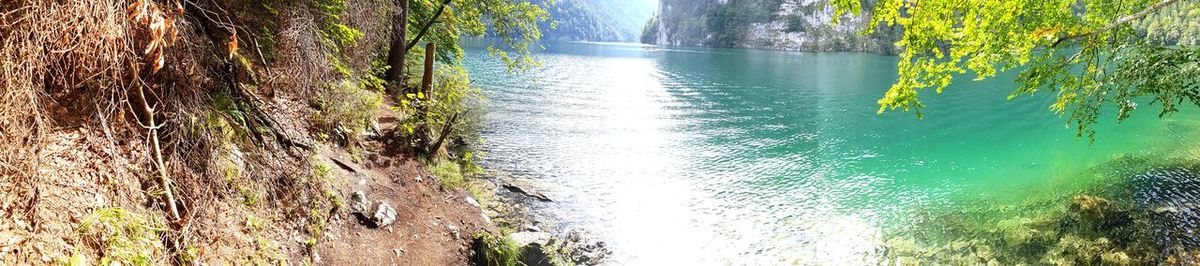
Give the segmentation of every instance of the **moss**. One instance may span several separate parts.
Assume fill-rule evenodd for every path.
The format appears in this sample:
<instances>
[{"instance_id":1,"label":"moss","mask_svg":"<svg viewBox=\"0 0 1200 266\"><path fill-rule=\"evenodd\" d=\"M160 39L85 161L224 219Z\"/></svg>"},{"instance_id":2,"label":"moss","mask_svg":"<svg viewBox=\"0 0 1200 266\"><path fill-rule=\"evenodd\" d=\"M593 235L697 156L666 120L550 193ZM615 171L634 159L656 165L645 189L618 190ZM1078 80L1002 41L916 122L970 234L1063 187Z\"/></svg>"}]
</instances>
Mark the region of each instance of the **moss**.
<instances>
[{"instance_id":1,"label":"moss","mask_svg":"<svg viewBox=\"0 0 1200 266\"><path fill-rule=\"evenodd\" d=\"M119 208L97 209L83 219L78 230L88 241L100 248L101 252L100 265L149 265L161 263L158 259L165 255L165 249L160 240L159 232L164 230L163 223L153 219L149 219L138 214L129 212ZM72 260L77 260L73 255Z\"/></svg>"}]
</instances>

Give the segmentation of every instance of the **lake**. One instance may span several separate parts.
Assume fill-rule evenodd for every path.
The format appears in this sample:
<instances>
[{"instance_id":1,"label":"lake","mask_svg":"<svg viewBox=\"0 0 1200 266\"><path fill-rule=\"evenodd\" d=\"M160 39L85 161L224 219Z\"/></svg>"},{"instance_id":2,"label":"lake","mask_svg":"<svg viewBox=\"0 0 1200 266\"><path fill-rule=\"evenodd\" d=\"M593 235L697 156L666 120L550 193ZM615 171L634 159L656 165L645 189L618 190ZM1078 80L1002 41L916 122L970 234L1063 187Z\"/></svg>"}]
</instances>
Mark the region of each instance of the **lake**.
<instances>
[{"instance_id":1,"label":"lake","mask_svg":"<svg viewBox=\"0 0 1200 266\"><path fill-rule=\"evenodd\" d=\"M612 263L626 265L822 264L843 265L880 263L884 244L893 233L918 227L924 217L992 206L1016 206L1040 199L1058 199L1096 186L1105 177L1087 174L1089 170L1126 156L1154 157L1177 153L1195 140L1196 120L1179 115L1158 119L1156 106L1146 108L1118 126L1111 116L1101 118L1095 142L1078 138L1065 119L1050 112L1053 93L1005 99L1014 87L1014 72L981 82L962 77L942 94L922 90L926 117L918 120L912 112L894 111L877 114L877 101L896 78L896 57L867 54L671 48L627 44L553 43L537 55L544 65L513 77L483 50L468 50L465 62L475 85L483 89L490 103L482 134L484 138L482 165L493 173L537 183L555 202L532 202L536 214L562 221L561 227L583 228L599 235L614 251ZM967 212L975 216L988 216L987 212Z\"/></svg>"}]
</instances>

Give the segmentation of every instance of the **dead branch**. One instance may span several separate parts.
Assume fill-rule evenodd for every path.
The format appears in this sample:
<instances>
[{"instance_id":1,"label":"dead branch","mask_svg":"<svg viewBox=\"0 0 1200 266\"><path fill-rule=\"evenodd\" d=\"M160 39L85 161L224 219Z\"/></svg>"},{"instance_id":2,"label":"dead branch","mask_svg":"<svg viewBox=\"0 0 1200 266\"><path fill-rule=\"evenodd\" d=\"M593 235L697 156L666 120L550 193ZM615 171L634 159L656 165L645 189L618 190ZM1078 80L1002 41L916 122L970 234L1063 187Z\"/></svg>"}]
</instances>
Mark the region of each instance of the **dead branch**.
<instances>
[{"instance_id":1,"label":"dead branch","mask_svg":"<svg viewBox=\"0 0 1200 266\"><path fill-rule=\"evenodd\" d=\"M461 113L457 113L452 115L450 119L444 124L440 132L440 135L437 140L433 145L428 148L428 151L432 154L436 153L441 147L446 137L450 135L454 123L458 118Z\"/></svg>"},{"instance_id":2,"label":"dead branch","mask_svg":"<svg viewBox=\"0 0 1200 266\"><path fill-rule=\"evenodd\" d=\"M141 107L147 124L142 126L148 130L153 151L154 163L159 173L159 178L165 192L168 207L175 222L181 219L175 200L171 185L171 181L167 173L167 169L163 160L159 138L158 129L163 125L159 125L154 118L155 112L154 108L150 106L145 95L145 84L138 84L138 92L141 102Z\"/></svg>"}]
</instances>

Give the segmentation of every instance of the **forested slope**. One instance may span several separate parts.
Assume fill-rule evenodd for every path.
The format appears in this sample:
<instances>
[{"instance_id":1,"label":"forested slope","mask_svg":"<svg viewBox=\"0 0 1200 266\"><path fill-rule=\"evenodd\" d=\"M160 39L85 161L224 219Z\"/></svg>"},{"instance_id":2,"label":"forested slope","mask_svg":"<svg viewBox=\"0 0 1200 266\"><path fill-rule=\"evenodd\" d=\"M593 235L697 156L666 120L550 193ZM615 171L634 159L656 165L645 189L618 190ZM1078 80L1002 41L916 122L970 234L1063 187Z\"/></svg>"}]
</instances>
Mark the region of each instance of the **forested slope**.
<instances>
[{"instance_id":1,"label":"forested slope","mask_svg":"<svg viewBox=\"0 0 1200 266\"><path fill-rule=\"evenodd\" d=\"M653 13L653 5L647 1L595 0L558 0L554 1L538 0L539 5L543 6L551 13L551 20L538 24L544 33L544 38L552 40L581 41L632 42L638 41L644 23Z\"/></svg>"},{"instance_id":2,"label":"forested slope","mask_svg":"<svg viewBox=\"0 0 1200 266\"><path fill-rule=\"evenodd\" d=\"M864 36L859 33L869 25L865 17L843 17L838 25L833 23L833 10L819 0L661 0L657 17L646 25L646 35L642 38L644 42L662 45L776 49L810 51L858 51L890 54L895 52L892 45L899 33L899 29L882 27L871 35Z\"/></svg>"}]
</instances>

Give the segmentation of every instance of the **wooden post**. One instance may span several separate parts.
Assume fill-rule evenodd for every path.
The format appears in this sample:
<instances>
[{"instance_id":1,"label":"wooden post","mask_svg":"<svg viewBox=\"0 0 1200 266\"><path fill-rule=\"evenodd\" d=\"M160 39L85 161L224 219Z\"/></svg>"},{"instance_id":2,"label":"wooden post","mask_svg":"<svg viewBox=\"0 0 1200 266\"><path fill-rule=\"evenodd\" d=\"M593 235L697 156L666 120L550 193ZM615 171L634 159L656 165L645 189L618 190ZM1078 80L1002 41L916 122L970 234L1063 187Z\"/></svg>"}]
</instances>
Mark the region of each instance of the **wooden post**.
<instances>
[{"instance_id":1,"label":"wooden post","mask_svg":"<svg viewBox=\"0 0 1200 266\"><path fill-rule=\"evenodd\" d=\"M425 97L422 101L433 101L432 85L435 56L436 45L432 42L426 44L424 63L424 73L422 77L421 91Z\"/></svg>"},{"instance_id":2,"label":"wooden post","mask_svg":"<svg viewBox=\"0 0 1200 266\"><path fill-rule=\"evenodd\" d=\"M424 69L419 93L425 96L421 99L417 109L417 115L423 122L418 126L420 143L420 147L427 149L431 143L431 139L433 132L429 132L432 128L429 119L429 114L433 99L432 86L436 48L436 44L431 42L426 44L425 50ZM432 153L437 151L429 151L425 151Z\"/></svg>"}]
</instances>

